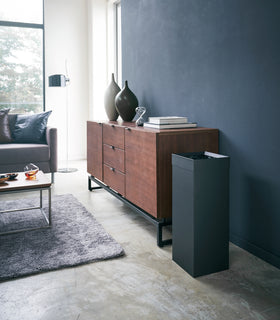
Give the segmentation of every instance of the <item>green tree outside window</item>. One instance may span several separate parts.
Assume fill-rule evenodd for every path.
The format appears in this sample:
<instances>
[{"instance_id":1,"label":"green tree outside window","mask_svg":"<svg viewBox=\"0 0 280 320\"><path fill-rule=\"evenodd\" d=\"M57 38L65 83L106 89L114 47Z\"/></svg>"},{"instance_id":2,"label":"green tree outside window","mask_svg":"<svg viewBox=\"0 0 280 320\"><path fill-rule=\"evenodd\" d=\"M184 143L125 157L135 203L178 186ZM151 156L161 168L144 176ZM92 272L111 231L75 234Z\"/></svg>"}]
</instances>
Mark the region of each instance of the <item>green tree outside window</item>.
<instances>
[{"instance_id":1,"label":"green tree outside window","mask_svg":"<svg viewBox=\"0 0 280 320\"><path fill-rule=\"evenodd\" d=\"M10 108L12 113L42 112L44 108L44 83L43 79L44 75L43 64L43 23L38 28L37 24L33 29L31 24L26 25L23 23L9 23L7 26L7 21L0 21L0 109Z\"/></svg>"}]
</instances>

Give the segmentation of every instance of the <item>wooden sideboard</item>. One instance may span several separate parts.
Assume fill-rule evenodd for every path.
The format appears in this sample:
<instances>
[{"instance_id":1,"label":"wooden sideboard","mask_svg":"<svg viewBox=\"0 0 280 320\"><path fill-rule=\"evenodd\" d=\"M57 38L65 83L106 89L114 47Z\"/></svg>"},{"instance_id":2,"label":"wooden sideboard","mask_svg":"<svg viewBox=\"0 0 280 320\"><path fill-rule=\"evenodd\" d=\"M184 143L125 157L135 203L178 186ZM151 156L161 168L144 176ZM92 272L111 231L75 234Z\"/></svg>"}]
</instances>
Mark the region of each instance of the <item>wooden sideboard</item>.
<instances>
[{"instance_id":1,"label":"wooden sideboard","mask_svg":"<svg viewBox=\"0 0 280 320\"><path fill-rule=\"evenodd\" d=\"M162 239L162 227L172 220L172 169L171 158L173 153L208 151L218 153L218 129L200 128L158 130L138 127L132 122L111 121L103 122L87 121L87 170L89 174L89 190L92 190L91 181L95 182L148 217L158 225L158 245L161 246L166 243Z\"/></svg>"}]
</instances>

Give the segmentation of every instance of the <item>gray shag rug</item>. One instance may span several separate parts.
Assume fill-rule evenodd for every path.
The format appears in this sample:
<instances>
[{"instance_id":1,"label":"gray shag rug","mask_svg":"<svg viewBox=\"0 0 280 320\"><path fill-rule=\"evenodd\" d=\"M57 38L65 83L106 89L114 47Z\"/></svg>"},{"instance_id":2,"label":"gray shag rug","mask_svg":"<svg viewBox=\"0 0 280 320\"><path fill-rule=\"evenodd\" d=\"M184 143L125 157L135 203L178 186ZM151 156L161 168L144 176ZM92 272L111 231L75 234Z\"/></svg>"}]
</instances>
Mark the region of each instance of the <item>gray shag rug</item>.
<instances>
[{"instance_id":1,"label":"gray shag rug","mask_svg":"<svg viewBox=\"0 0 280 320\"><path fill-rule=\"evenodd\" d=\"M2 281L49 271L122 256L124 252L122 248L104 229L86 209L74 196L67 194L67 195L52 196L52 227L50 228L28 231L7 235L0 236L0 281ZM9 213L0 213L0 232L2 232L15 229L47 225L40 210L29 210ZM25 200L4 201L0 201L0 211L17 208L22 208L36 206L35 199L23 199ZM44 200L43 205L46 209L47 204ZM44 209L47 216L48 212Z\"/></svg>"}]
</instances>

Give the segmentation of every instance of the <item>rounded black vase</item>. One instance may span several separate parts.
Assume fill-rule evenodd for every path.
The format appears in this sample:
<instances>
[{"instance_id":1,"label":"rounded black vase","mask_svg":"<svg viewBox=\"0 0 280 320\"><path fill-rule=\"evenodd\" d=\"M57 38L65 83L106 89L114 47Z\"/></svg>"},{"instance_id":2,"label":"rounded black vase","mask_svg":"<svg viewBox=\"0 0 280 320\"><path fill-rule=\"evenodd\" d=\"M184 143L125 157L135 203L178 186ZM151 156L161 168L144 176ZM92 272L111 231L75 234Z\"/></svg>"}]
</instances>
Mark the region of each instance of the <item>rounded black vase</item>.
<instances>
[{"instance_id":1,"label":"rounded black vase","mask_svg":"<svg viewBox=\"0 0 280 320\"><path fill-rule=\"evenodd\" d=\"M112 73L111 83L109 85L105 92L104 99L104 103L105 109L107 116L110 121L116 121L119 115L116 109L115 104L115 98L117 94L121 90L118 85L115 81L114 77L114 73Z\"/></svg>"},{"instance_id":2,"label":"rounded black vase","mask_svg":"<svg viewBox=\"0 0 280 320\"><path fill-rule=\"evenodd\" d=\"M121 118L125 121L132 121L136 113L135 109L138 107L138 100L134 93L129 89L127 81L125 81L125 85L123 89L116 95L115 102L116 108Z\"/></svg>"}]
</instances>

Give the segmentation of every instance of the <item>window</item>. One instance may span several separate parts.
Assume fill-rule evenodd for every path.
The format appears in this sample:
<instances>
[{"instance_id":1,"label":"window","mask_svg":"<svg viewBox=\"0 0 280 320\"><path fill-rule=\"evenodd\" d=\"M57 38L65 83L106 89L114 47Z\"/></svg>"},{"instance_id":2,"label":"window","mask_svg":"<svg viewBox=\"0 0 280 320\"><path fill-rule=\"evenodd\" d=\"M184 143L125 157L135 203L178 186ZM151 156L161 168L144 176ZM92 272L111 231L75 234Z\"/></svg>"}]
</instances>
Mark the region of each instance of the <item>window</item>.
<instances>
[{"instance_id":1,"label":"window","mask_svg":"<svg viewBox=\"0 0 280 320\"><path fill-rule=\"evenodd\" d=\"M44 33L43 8L43 0L0 0L0 109L10 108L12 113L40 112L44 110Z\"/></svg>"}]
</instances>

